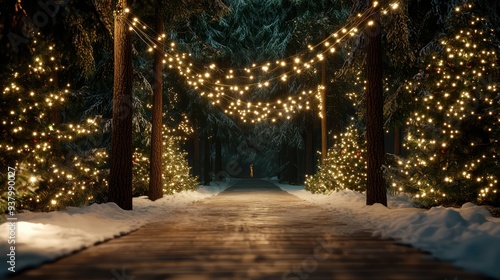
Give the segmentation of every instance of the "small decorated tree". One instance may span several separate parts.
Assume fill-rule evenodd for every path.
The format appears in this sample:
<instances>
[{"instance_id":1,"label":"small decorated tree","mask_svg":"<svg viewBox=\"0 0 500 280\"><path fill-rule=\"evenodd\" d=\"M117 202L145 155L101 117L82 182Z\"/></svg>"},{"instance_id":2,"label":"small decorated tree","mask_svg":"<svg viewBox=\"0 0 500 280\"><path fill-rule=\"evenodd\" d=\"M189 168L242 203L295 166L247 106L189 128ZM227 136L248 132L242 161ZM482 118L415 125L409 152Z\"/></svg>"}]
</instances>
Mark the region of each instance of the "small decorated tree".
<instances>
[{"instance_id":1,"label":"small decorated tree","mask_svg":"<svg viewBox=\"0 0 500 280\"><path fill-rule=\"evenodd\" d=\"M181 150L180 145L180 137L170 136L164 126L164 135L162 160L163 168L162 178L163 184L163 194L170 195L185 190L195 190L199 184L198 179L190 175L190 168L186 159L187 153ZM147 191L149 186L149 157L146 152L140 149L136 149L133 156L133 188L134 196L147 195Z\"/></svg>"},{"instance_id":2,"label":"small decorated tree","mask_svg":"<svg viewBox=\"0 0 500 280\"><path fill-rule=\"evenodd\" d=\"M335 144L328 151L325 164L319 166L318 172L314 175L307 178L305 184L306 189L314 193L323 193L335 190L348 189L362 191L366 191L366 161L365 156L366 152L365 145L365 141L361 136L357 127L352 123L344 133L334 137Z\"/></svg>"}]
</instances>

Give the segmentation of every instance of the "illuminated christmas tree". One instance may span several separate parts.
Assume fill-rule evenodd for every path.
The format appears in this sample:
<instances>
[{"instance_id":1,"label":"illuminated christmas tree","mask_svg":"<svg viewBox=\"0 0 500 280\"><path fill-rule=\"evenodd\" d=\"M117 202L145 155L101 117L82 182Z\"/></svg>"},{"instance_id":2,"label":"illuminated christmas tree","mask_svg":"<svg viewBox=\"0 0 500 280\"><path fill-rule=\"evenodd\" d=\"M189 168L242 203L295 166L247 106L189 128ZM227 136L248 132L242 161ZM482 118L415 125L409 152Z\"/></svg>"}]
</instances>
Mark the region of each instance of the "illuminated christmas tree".
<instances>
[{"instance_id":1,"label":"illuminated christmas tree","mask_svg":"<svg viewBox=\"0 0 500 280\"><path fill-rule=\"evenodd\" d=\"M408 132L405 145L408 149L409 157L400 163L405 179L396 183L406 191L417 188L416 197L427 205L441 204L458 205L468 201L498 203L498 181L500 177L499 160L500 112L500 96L498 90L499 75L498 60L498 41L485 18L476 15L472 5L464 5L457 8L449 20L449 32L438 40L440 46L426 56L424 69L418 76L414 90L415 100L420 105L407 122Z\"/></svg>"},{"instance_id":2,"label":"illuminated christmas tree","mask_svg":"<svg viewBox=\"0 0 500 280\"><path fill-rule=\"evenodd\" d=\"M307 178L305 184L306 189L314 193L325 193L333 190L350 189L360 191L366 190L366 161L365 157L366 153L365 144L365 140L360 136L359 129L352 123L343 134L334 137L335 144L328 151L324 166L320 164L318 172L314 175Z\"/></svg>"},{"instance_id":3,"label":"illuminated christmas tree","mask_svg":"<svg viewBox=\"0 0 500 280\"><path fill-rule=\"evenodd\" d=\"M163 171L162 175L163 183L163 190L164 194L169 195L185 190L195 190L199 184L198 179L190 175L190 168L186 159L187 153L181 150L180 145L181 137L177 137L169 133L169 131L164 125L164 135L162 160L163 166ZM150 157L148 155L149 149L136 149L133 156L133 187L134 196L147 195L147 191L149 186L149 161Z\"/></svg>"},{"instance_id":4,"label":"illuminated christmas tree","mask_svg":"<svg viewBox=\"0 0 500 280\"><path fill-rule=\"evenodd\" d=\"M2 136L0 142L1 164L16 169L15 187L16 209L22 208L44 210L56 209L68 205L78 205L93 199L91 194L95 185L102 181L98 169L99 161L83 156L86 148L91 148L90 137L98 131L98 123L94 120L89 120L82 124L69 124L64 118L64 112L70 89L70 83L61 89L59 78L66 68L59 63L61 54L54 45L38 43L34 39L33 44L34 55L32 63L21 72L15 72L8 78L2 93L2 106L0 107L1 129ZM0 208L5 209L7 194L4 189L0 203ZM0 183L4 185L6 178L2 177Z\"/></svg>"}]
</instances>

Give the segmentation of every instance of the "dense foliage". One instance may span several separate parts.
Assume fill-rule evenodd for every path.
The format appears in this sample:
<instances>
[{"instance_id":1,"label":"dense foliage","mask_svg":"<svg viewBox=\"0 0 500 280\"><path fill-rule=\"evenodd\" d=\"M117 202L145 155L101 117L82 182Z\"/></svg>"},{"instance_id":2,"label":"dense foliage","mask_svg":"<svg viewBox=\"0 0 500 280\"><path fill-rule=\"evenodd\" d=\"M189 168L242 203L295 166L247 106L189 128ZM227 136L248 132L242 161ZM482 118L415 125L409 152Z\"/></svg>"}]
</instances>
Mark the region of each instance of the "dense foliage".
<instances>
[{"instance_id":1,"label":"dense foliage","mask_svg":"<svg viewBox=\"0 0 500 280\"><path fill-rule=\"evenodd\" d=\"M163 193L169 195L186 190L194 190L198 187L199 183L197 178L190 175L190 168L186 159L187 153L182 151L180 147L180 139L166 133L164 135L162 160L163 170L162 174L163 184ZM133 171L134 175L133 184L133 188L134 196L138 196L147 195L149 184L149 149L146 151L142 151L137 148L133 155Z\"/></svg>"},{"instance_id":2,"label":"dense foliage","mask_svg":"<svg viewBox=\"0 0 500 280\"><path fill-rule=\"evenodd\" d=\"M73 97L70 84L63 86L58 77L65 67L60 64L60 51L52 44L39 42L33 45L34 54L33 60L25 72L14 72L2 93L2 104L0 108L2 137L0 143L1 165L15 169L15 199L21 208L48 210L67 205L80 205L92 199L98 185L102 188L105 182L101 167L103 163L98 154L93 152L94 147L101 142L100 126L99 119L88 119L82 122L72 123L69 117L70 101ZM6 188L2 194L0 206L4 211L7 198ZM7 178L2 172L0 183L5 186Z\"/></svg>"},{"instance_id":3,"label":"dense foliage","mask_svg":"<svg viewBox=\"0 0 500 280\"><path fill-rule=\"evenodd\" d=\"M111 22L108 17L111 11L104 3L70 3L66 6L59 6L52 25L42 26L22 33L26 38L15 45L8 39L13 34L21 34L15 25L24 18L24 23L29 24L31 14L37 12L36 5L15 3L18 14L1 16L2 43L2 57L8 59L8 63L3 64L0 79L2 83L1 132L0 149L2 166L11 167L15 170L15 191L10 193L2 187L0 210L5 211L8 199L15 199L15 210L27 209L44 211L107 201L107 182L109 171L108 153L109 148L112 84L112 54L109 47L112 42L108 33ZM145 151L149 144L149 118L148 99L151 87L147 78L152 70L150 58L136 55L134 59L134 111L133 126L135 134L134 145ZM196 179L190 176L190 171L186 164L185 153L180 150L178 140L166 139L164 158L166 159L164 177L169 185L164 189L167 194L197 186ZM100 17L92 27L82 25L81 21L89 17ZM0 183L6 187L8 178L6 172L0 174ZM53 35L54 30L67 29L66 36ZM137 182L142 175L138 172L133 175ZM142 188L139 182L136 189Z\"/></svg>"},{"instance_id":4,"label":"dense foliage","mask_svg":"<svg viewBox=\"0 0 500 280\"><path fill-rule=\"evenodd\" d=\"M499 185L500 171L497 167L499 163L500 109L500 96L498 92L499 72L497 51L499 42L487 20L476 13L472 5L458 5L455 12L448 20L447 32L437 40L439 44L422 59L422 71L415 77L410 90L419 106L407 121L408 129L406 140L408 156L402 159L400 167L404 175L400 183L404 187L417 188L416 197L427 204L440 203L458 205L468 201L498 203L499 199L498 189Z\"/></svg>"},{"instance_id":5,"label":"dense foliage","mask_svg":"<svg viewBox=\"0 0 500 280\"><path fill-rule=\"evenodd\" d=\"M360 133L360 129L355 124L351 124L344 133L334 136L335 144L328 151L326 159L324 164L319 166L317 173L312 176L308 177L305 183L305 188L314 193L326 193L336 190L349 189L356 190L361 192L366 190L366 144Z\"/></svg>"},{"instance_id":6,"label":"dense foliage","mask_svg":"<svg viewBox=\"0 0 500 280\"><path fill-rule=\"evenodd\" d=\"M443 17L445 25L443 32L426 45L419 53L419 57L415 64L415 72L412 78L399 83L393 83L399 79L386 79L386 91L397 90L386 99L386 107L396 106L385 109L392 112L385 117L394 118L407 116L403 145L405 147L403 155L387 155L385 170L388 188L391 193L404 192L412 195L417 203L424 206L441 205L460 205L467 202L499 204L498 179L500 175L498 169L498 152L500 100L498 92L499 69L498 64L498 40L489 18L480 16L485 11L470 3L463 3L453 7L449 14ZM330 149L326 164L320 167L318 173L307 180L306 187L313 192L325 192L346 188L363 191L366 179L363 175L366 167L356 151L361 149L355 147L364 141L361 133L353 133L351 128L335 141L335 145ZM349 93L358 105L363 105L355 94ZM394 77L395 73L391 72L387 75ZM397 94L406 96L397 98ZM409 103L401 104L401 100Z\"/></svg>"}]
</instances>

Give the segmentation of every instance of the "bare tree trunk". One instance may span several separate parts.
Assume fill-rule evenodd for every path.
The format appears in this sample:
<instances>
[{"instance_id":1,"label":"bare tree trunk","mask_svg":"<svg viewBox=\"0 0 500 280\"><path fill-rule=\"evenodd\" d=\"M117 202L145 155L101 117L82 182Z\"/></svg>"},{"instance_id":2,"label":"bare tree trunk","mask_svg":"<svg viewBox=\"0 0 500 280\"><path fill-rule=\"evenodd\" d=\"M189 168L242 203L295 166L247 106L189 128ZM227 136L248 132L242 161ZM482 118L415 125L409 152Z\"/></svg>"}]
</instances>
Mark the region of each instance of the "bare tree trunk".
<instances>
[{"instance_id":1,"label":"bare tree trunk","mask_svg":"<svg viewBox=\"0 0 500 280\"><path fill-rule=\"evenodd\" d=\"M279 153L280 165L279 163L280 169L278 175L279 181L280 183L288 181L289 156L288 151L288 147L287 143L282 143L284 144L281 144Z\"/></svg>"},{"instance_id":2,"label":"bare tree trunk","mask_svg":"<svg viewBox=\"0 0 500 280\"><path fill-rule=\"evenodd\" d=\"M151 148L150 161L150 172L149 191L148 195L150 200L156 200L163 197L162 163L163 144L162 133L163 129L162 118L162 111L163 81L162 79L163 42L158 40L154 55L153 92L152 123ZM160 10L161 0L157 0L156 21L156 34L163 34L163 19Z\"/></svg>"},{"instance_id":3,"label":"bare tree trunk","mask_svg":"<svg viewBox=\"0 0 500 280\"><path fill-rule=\"evenodd\" d=\"M326 97L327 99L326 90L326 60L324 59L321 63L321 84L323 87L321 90L321 154L322 164L325 164L327 153L328 146L327 129L327 105L326 107L327 102Z\"/></svg>"},{"instance_id":4,"label":"bare tree trunk","mask_svg":"<svg viewBox=\"0 0 500 280\"><path fill-rule=\"evenodd\" d=\"M218 137L215 142L215 171L214 169L215 175L215 180L218 181L222 181L224 174L223 176L222 163L222 144L220 139Z\"/></svg>"},{"instance_id":5,"label":"bare tree trunk","mask_svg":"<svg viewBox=\"0 0 500 280\"><path fill-rule=\"evenodd\" d=\"M367 205L371 205L375 203L380 203L387 206L387 201L385 180L383 174L384 157L385 153L384 148L383 111L382 57L380 14L379 6L375 7L374 14L370 20L372 24L365 29L365 36L368 41L367 50L367 67L366 71L367 75L366 110L366 126L367 148Z\"/></svg>"},{"instance_id":6,"label":"bare tree trunk","mask_svg":"<svg viewBox=\"0 0 500 280\"><path fill-rule=\"evenodd\" d=\"M305 146L305 174L308 175L313 175L314 171L314 164L313 139L314 126L313 128L312 117L309 113L306 117Z\"/></svg>"},{"instance_id":7,"label":"bare tree trunk","mask_svg":"<svg viewBox=\"0 0 500 280\"><path fill-rule=\"evenodd\" d=\"M204 176L204 185L206 186L210 186L211 176L211 152L210 150L211 146L209 136L207 132L204 132L204 140L203 138L204 144L204 166L203 170Z\"/></svg>"},{"instance_id":8,"label":"bare tree trunk","mask_svg":"<svg viewBox=\"0 0 500 280\"><path fill-rule=\"evenodd\" d=\"M401 138L401 129L400 127L396 127L394 131L394 155L400 156L401 154L401 145L402 147Z\"/></svg>"},{"instance_id":9,"label":"bare tree trunk","mask_svg":"<svg viewBox=\"0 0 500 280\"><path fill-rule=\"evenodd\" d=\"M288 181L290 185L294 185L298 184L298 172L297 163L298 165L297 158L297 147L288 146L289 161L288 172Z\"/></svg>"},{"instance_id":10,"label":"bare tree trunk","mask_svg":"<svg viewBox=\"0 0 500 280\"><path fill-rule=\"evenodd\" d=\"M198 127L194 127L194 131L192 136L193 144L193 164L192 168L193 176L196 176L201 179L201 172L200 151L200 141L199 137L200 137L198 129L200 129Z\"/></svg>"},{"instance_id":11,"label":"bare tree trunk","mask_svg":"<svg viewBox=\"0 0 500 280\"><path fill-rule=\"evenodd\" d=\"M114 202L123 209L128 210L132 210L132 115L133 111L132 102L132 69L131 34L128 30L126 19L127 15L125 11L127 4L126 0L119 0L117 4L117 13L115 17L114 28L114 82L113 105L112 131L110 165L111 164L109 183L109 193L108 202Z\"/></svg>"}]
</instances>

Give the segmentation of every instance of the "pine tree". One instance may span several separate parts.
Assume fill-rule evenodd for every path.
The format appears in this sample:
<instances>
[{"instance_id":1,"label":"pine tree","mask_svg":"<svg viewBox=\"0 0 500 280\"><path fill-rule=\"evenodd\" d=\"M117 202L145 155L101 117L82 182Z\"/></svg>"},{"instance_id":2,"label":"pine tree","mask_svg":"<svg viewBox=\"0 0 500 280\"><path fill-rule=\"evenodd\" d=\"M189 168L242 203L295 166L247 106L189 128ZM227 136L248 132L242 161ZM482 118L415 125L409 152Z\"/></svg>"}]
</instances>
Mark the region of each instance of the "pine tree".
<instances>
[{"instance_id":1,"label":"pine tree","mask_svg":"<svg viewBox=\"0 0 500 280\"><path fill-rule=\"evenodd\" d=\"M500 96L498 92L499 71L498 64L498 39L485 18L477 15L472 4L458 6L447 22L448 30L439 40L440 47L424 59L425 66L414 82L415 101L421 105L411 116L407 123L408 129L405 146L409 149L409 158L401 163L405 177L400 183L405 191L417 190L416 197L428 205L441 204L459 205L467 201L490 202L499 202L498 192L500 173L498 166L500 126Z\"/></svg>"},{"instance_id":2,"label":"pine tree","mask_svg":"<svg viewBox=\"0 0 500 280\"><path fill-rule=\"evenodd\" d=\"M305 188L314 193L325 193L334 190L350 189L362 192L366 190L367 173L366 150L366 142L360 134L360 129L355 124L351 124L344 133L334 137L335 142L334 146L329 149L325 160L325 164L319 166L319 170L315 175L308 177L305 183Z\"/></svg>"},{"instance_id":3,"label":"pine tree","mask_svg":"<svg viewBox=\"0 0 500 280\"><path fill-rule=\"evenodd\" d=\"M15 196L17 203L17 209L46 210L57 209L68 205L77 206L93 201L103 183L101 172L98 168L102 161L98 158L100 154L92 151L99 140L92 137L99 135L99 123L92 118L84 123L69 123L65 116L68 109L68 100L71 96L71 85L61 86L65 68L61 63L62 52L48 39L42 40L34 39L30 46L33 51L33 60L27 68L22 66L17 70L28 69L21 72L14 72L7 82L2 94L2 105L0 109L0 127L2 135L0 142L1 164L16 169ZM0 207L4 211L7 193L3 192ZM0 183L4 185L6 178L0 177Z\"/></svg>"},{"instance_id":4,"label":"pine tree","mask_svg":"<svg viewBox=\"0 0 500 280\"><path fill-rule=\"evenodd\" d=\"M186 159L186 153L182 151L180 147L181 141L180 137L173 135L164 125L163 138L163 151L161 159L162 171L162 194L169 195L186 190L195 190L199 184L197 178L190 175L190 168ZM149 187L149 150L137 148L133 155L133 192L134 196L147 195Z\"/></svg>"}]
</instances>

